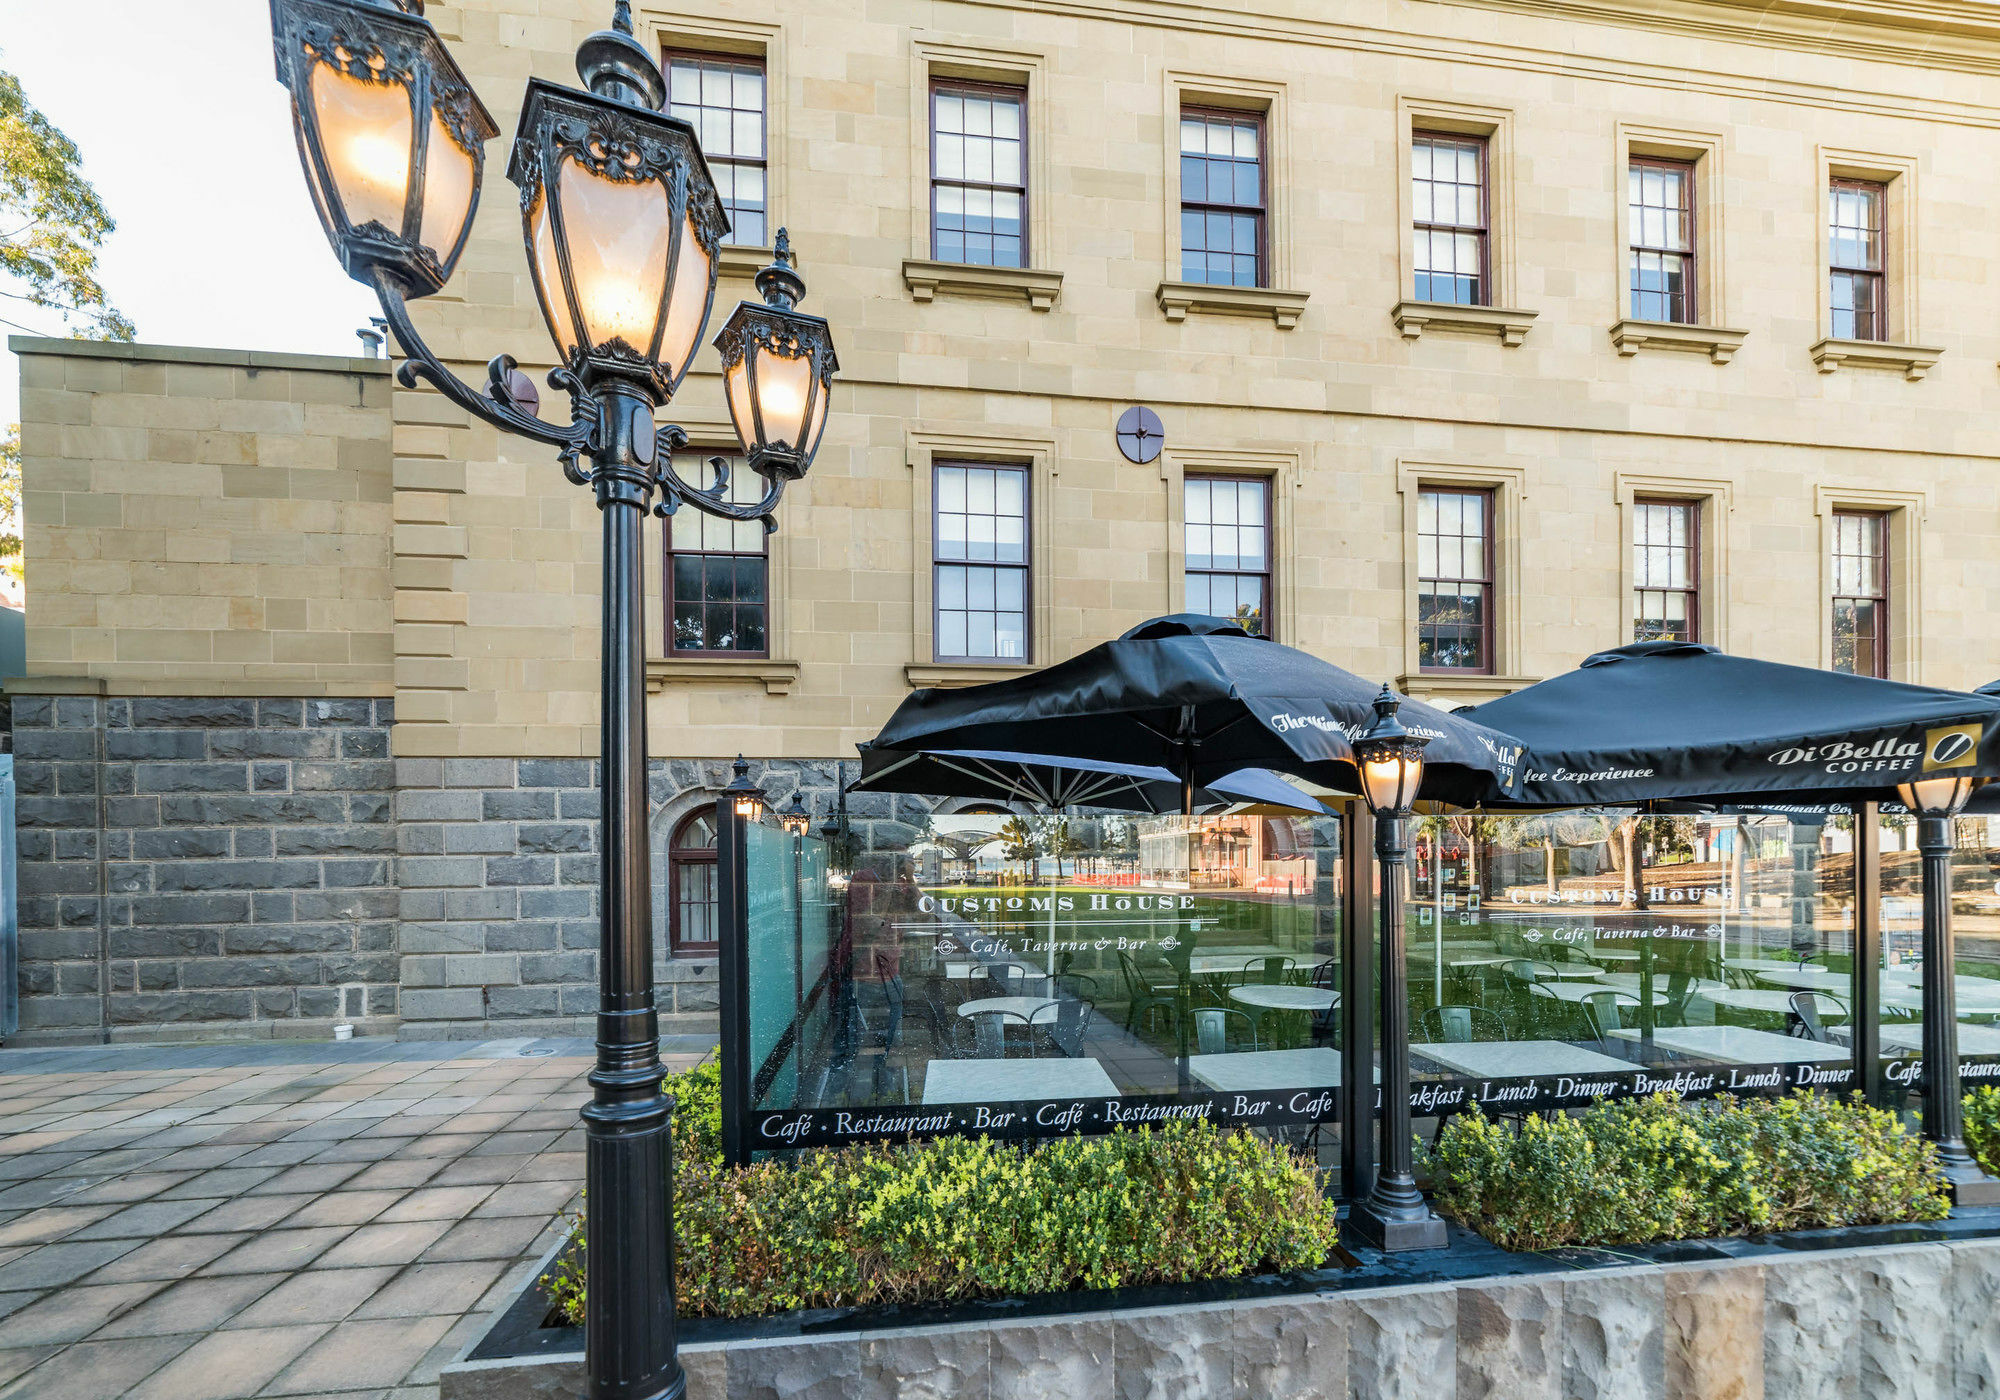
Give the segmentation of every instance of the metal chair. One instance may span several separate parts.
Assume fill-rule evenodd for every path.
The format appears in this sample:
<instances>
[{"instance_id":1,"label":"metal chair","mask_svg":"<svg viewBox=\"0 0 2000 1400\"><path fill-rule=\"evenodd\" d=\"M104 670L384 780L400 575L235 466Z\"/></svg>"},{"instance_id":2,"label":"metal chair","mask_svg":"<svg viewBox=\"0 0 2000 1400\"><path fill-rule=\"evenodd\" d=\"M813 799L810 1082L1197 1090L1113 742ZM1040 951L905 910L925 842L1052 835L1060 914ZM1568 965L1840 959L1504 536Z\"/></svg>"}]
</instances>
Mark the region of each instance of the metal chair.
<instances>
[{"instance_id":1,"label":"metal chair","mask_svg":"<svg viewBox=\"0 0 2000 1400\"><path fill-rule=\"evenodd\" d=\"M1823 1043L1831 1043L1831 1038L1822 1019L1820 1003L1824 1002L1829 1013L1839 1016L1843 1020L1848 1018L1847 1008L1836 998L1826 994L1801 990L1793 993L1789 999L1791 1013L1788 1019L1787 1033L1795 1037L1804 1038Z\"/></svg>"},{"instance_id":2,"label":"metal chair","mask_svg":"<svg viewBox=\"0 0 2000 1400\"><path fill-rule=\"evenodd\" d=\"M1237 986L1264 985L1273 986L1285 984L1296 965L1296 958L1276 955L1247 960L1244 966L1235 976L1232 985Z\"/></svg>"},{"instance_id":3,"label":"metal chair","mask_svg":"<svg viewBox=\"0 0 2000 1400\"><path fill-rule=\"evenodd\" d=\"M1101 989L1097 978L1089 974L1061 972L1055 977L1055 987L1057 995L1071 997L1096 1003L1101 997Z\"/></svg>"},{"instance_id":4,"label":"metal chair","mask_svg":"<svg viewBox=\"0 0 2000 1400\"><path fill-rule=\"evenodd\" d=\"M1119 951L1117 955L1127 995L1126 1031L1136 1031L1142 1027L1147 1014L1156 1011L1164 1011L1170 1019L1175 1013L1175 999L1179 988L1169 988L1148 982L1129 953Z\"/></svg>"},{"instance_id":5,"label":"metal chair","mask_svg":"<svg viewBox=\"0 0 2000 1400\"><path fill-rule=\"evenodd\" d=\"M1611 1044L1610 1032L1627 1028L1623 1008L1637 1009L1640 1004L1636 996L1613 989L1585 994L1578 1004L1587 1032L1601 1044Z\"/></svg>"},{"instance_id":6,"label":"metal chair","mask_svg":"<svg viewBox=\"0 0 2000 1400\"><path fill-rule=\"evenodd\" d=\"M1467 1005L1444 1005L1429 1008L1419 1017L1413 1038L1422 1043L1467 1043L1479 1040L1508 1040L1504 1023L1495 1013L1484 1008Z\"/></svg>"},{"instance_id":7,"label":"metal chair","mask_svg":"<svg viewBox=\"0 0 2000 1400\"><path fill-rule=\"evenodd\" d=\"M1254 1019L1248 1013L1230 1008L1197 1008L1192 1013L1196 1034L1197 1053L1205 1055L1223 1053L1246 1048L1253 1051L1260 1049ZM1244 1033L1232 1045L1228 1029L1240 1022ZM1247 1048L1243 1042L1247 1036Z\"/></svg>"},{"instance_id":8,"label":"metal chair","mask_svg":"<svg viewBox=\"0 0 2000 1400\"><path fill-rule=\"evenodd\" d=\"M1031 1053L1033 1047L1032 1026L1028 1018L1012 1011L990 1010L976 1013L970 1017L960 1017L969 1024L970 1058L995 1059L1007 1057L1009 1041L1007 1032L1017 1026L1022 1033L1020 1043L1025 1043Z\"/></svg>"},{"instance_id":9,"label":"metal chair","mask_svg":"<svg viewBox=\"0 0 2000 1400\"><path fill-rule=\"evenodd\" d=\"M1082 1055L1084 1038L1094 1016L1095 1008L1090 1002L1078 999L1066 999L1058 1002L1054 1021L1036 1021L1038 1054L1044 1045L1062 1057L1077 1058Z\"/></svg>"},{"instance_id":10,"label":"metal chair","mask_svg":"<svg viewBox=\"0 0 2000 1400\"><path fill-rule=\"evenodd\" d=\"M1327 1008L1311 1012L1310 1033L1315 1044L1337 1040L1339 1036L1342 989L1340 985L1340 967L1337 959L1329 958L1319 963L1311 970L1310 985L1317 990L1328 993L1333 999Z\"/></svg>"},{"instance_id":11,"label":"metal chair","mask_svg":"<svg viewBox=\"0 0 2000 1400\"><path fill-rule=\"evenodd\" d=\"M1528 959L1514 959L1499 965L1501 984L1522 1026L1532 1038L1558 1008L1548 1008L1543 1004L1558 1000L1547 994L1538 998L1534 992L1544 977L1559 978L1558 969L1547 963Z\"/></svg>"}]
</instances>

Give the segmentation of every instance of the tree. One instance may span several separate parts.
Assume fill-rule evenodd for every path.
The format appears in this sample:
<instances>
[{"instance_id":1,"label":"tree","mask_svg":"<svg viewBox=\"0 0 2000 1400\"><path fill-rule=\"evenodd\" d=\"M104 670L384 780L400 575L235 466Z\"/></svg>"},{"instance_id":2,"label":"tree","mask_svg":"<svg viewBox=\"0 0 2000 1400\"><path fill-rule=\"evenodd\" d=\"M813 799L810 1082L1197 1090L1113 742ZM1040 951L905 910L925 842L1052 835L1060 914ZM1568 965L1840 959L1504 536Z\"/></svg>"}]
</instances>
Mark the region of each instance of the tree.
<instances>
[{"instance_id":1,"label":"tree","mask_svg":"<svg viewBox=\"0 0 2000 1400\"><path fill-rule=\"evenodd\" d=\"M132 340L133 324L111 304L98 278L98 250L115 225L90 183L82 176L80 150L29 102L15 75L0 70L0 273L19 290L0 289L0 297L55 311L72 333L114 340Z\"/></svg>"},{"instance_id":2,"label":"tree","mask_svg":"<svg viewBox=\"0 0 2000 1400\"><path fill-rule=\"evenodd\" d=\"M1027 863L1035 859L1039 852L1039 842L1035 831L1028 821L1017 815L1009 817L997 834L1003 845L1004 859L1021 862L1025 870Z\"/></svg>"},{"instance_id":3,"label":"tree","mask_svg":"<svg viewBox=\"0 0 2000 1400\"><path fill-rule=\"evenodd\" d=\"M20 510L21 470L19 427L14 424L0 440L0 571L20 584L23 576L23 557L22 526Z\"/></svg>"}]
</instances>

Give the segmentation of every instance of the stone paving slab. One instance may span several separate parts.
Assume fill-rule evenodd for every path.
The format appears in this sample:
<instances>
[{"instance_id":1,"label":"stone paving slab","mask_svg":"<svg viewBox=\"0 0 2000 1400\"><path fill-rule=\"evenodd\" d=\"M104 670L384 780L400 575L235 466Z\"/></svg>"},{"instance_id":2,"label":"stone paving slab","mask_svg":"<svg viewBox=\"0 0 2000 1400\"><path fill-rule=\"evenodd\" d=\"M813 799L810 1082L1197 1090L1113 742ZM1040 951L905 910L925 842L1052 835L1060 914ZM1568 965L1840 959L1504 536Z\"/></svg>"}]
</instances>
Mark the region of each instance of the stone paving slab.
<instances>
[{"instance_id":1,"label":"stone paving slab","mask_svg":"<svg viewBox=\"0 0 2000 1400\"><path fill-rule=\"evenodd\" d=\"M559 1234L584 1178L579 1110L592 1047L581 1039L436 1043L376 1041L0 1050L0 1400L435 1400L439 1369L487 1324L493 1310Z\"/></svg>"}]
</instances>

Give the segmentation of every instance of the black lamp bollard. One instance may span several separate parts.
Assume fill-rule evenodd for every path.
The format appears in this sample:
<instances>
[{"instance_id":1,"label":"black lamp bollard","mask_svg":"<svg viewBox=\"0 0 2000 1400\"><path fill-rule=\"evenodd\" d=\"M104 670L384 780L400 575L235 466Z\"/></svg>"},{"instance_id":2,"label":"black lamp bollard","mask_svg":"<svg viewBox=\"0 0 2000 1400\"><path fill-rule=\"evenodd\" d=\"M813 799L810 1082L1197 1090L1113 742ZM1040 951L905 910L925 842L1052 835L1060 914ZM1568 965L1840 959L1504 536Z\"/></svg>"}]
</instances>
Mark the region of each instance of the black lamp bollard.
<instances>
[{"instance_id":1,"label":"black lamp bollard","mask_svg":"<svg viewBox=\"0 0 2000 1400\"><path fill-rule=\"evenodd\" d=\"M1348 1224L1361 1239L1391 1253L1440 1248L1448 1243L1445 1224L1429 1207L1414 1181L1410 1105L1409 1027L1404 900L1407 822L1421 783L1425 739L1406 730L1395 716L1400 703L1386 684L1375 702L1376 719L1355 745L1364 797L1375 817L1375 849L1380 868L1381 977L1379 1006L1382 1115L1381 1164L1369 1196L1349 1213ZM1367 1093L1366 1083L1350 1086L1350 1093Z\"/></svg>"},{"instance_id":2,"label":"black lamp bollard","mask_svg":"<svg viewBox=\"0 0 2000 1400\"><path fill-rule=\"evenodd\" d=\"M348 275L372 287L406 360L397 373L405 389L424 379L473 418L553 448L568 480L594 490L603 530L599 1008L592 1102L584 1108L588 1210L586 1369L590 1400L675 1400L686 1388L676 1351L671 1214L670 1102L662 1091L655 1000L649 866L642 525L647 512L669 516L682 507L771 529L784 487L806 474L824 428L836 361L827 322L793 310L804 291L784 230L756 284L764 300L739 304L715 338L730 416L763 491L755 503L732 500L726 464L711 458L712 485L690 484L671 464L688 434L654 419L686 375L708 321L728 222L691 125L661 112L666 86L652 53L633 36L629 0L617 0L611 28L586 37L575 60L587 91L531 78L507 176L520 189L525 251L557 354L547 382L570 397L568 424L542 419L535 388L510 355L493 358L483 390L462 381L420 338L407 303L443 289L466 242L478 201L485 143L499 132L416 0L271 0L277 76L289 88L300 156L327 236Z\"/></svg>"},{"instance_id":3,"label":"black lamp bollard","mask_svg":"<svg viewBox=\"0 0 2000 1400\"><path fill-rule=\"evenodd\" d=\"M1956 1205L2000 1205L2000 1182L1982 1172L1964 1143L1955 1002L1955 950L1952 935L1951 856L1954 845L1953 819L1970 797L1978 780L1946 775L1903 784L1899 791L1904 803L1917 818L1923 880L1922 972L1923 1130L1935 1146Z\"/></svg>"}]
</instances>

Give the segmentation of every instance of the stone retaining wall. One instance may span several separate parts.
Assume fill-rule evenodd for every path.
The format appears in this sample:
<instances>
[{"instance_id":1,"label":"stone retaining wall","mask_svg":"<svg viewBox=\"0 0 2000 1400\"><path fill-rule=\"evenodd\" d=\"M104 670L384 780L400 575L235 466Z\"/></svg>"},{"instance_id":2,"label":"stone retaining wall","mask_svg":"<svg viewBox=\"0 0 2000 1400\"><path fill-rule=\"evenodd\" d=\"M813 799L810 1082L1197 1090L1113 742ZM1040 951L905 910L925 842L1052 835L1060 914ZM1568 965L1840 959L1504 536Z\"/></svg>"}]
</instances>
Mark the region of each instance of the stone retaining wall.
<instances>
[{"instance_id":1,"label":"stone retaining wall","mask_svg":"<svg viewBox=\"0 0 2000 1400\"><path fill-rule=\"evenodd\" d=\"M999 1322L695 1345L683 1348L688 1400L873 1400L920 1395L932 1400L1026 1400L1031 1397L1204 1400L1971 1400L2000 1392L2000 1240L1973 1240L1563 1272ZM580 1392L583 1359L578 1353L531 1361L459 1362L441 1375L440 1400L538 1400Z\"/></svg>"}]
</instances>

